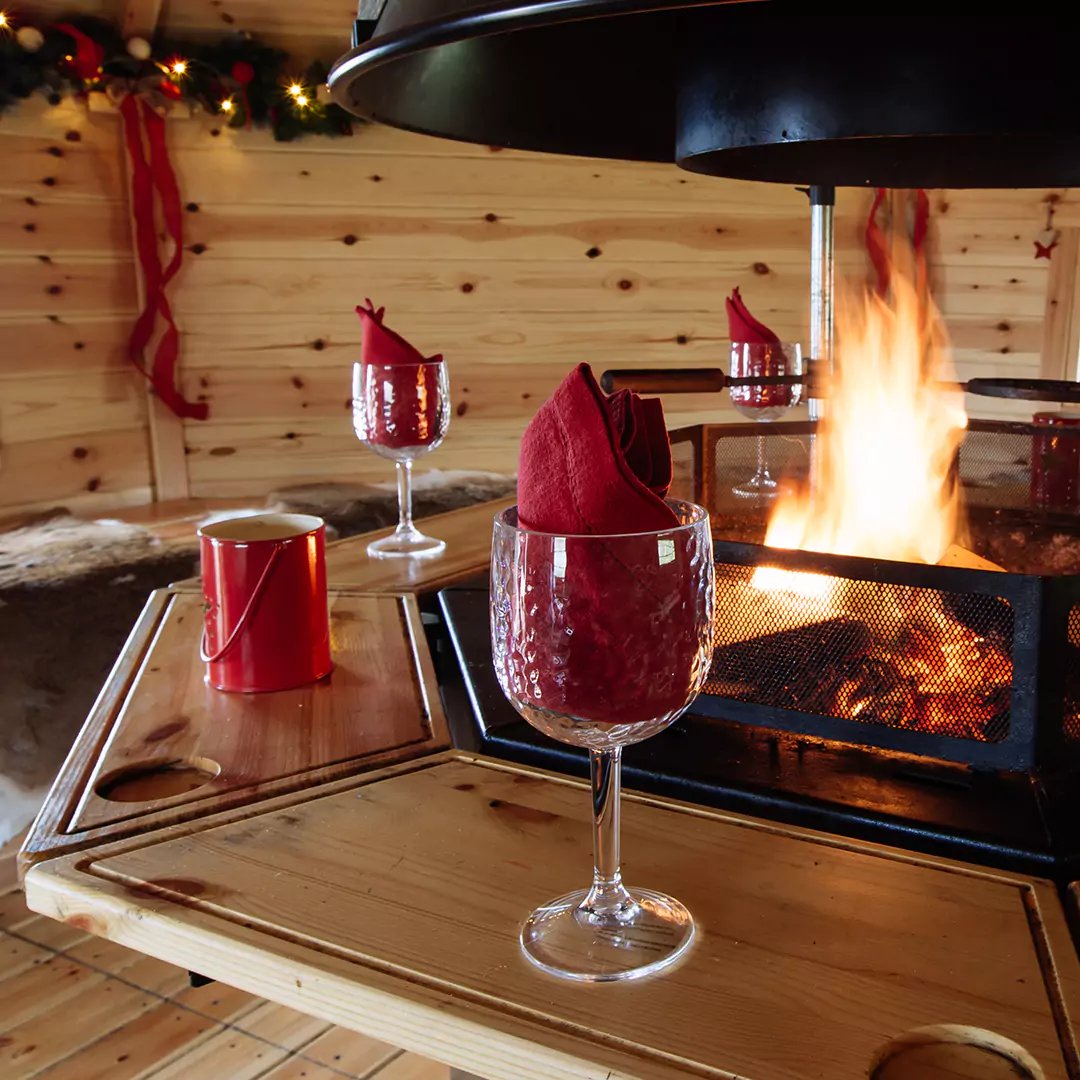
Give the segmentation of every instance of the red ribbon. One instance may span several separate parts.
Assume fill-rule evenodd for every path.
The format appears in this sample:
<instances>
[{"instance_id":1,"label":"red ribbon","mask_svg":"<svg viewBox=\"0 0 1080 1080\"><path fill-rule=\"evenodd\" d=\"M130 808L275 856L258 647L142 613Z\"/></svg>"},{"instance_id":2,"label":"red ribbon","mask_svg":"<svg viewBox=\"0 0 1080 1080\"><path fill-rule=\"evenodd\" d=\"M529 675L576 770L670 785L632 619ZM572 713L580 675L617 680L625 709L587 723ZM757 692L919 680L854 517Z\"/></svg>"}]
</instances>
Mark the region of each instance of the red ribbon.
<instances>
[{"instance_id":1,"label":"red ribbon","mask_svg":"<svg viewBox=\"0 0 1080 1080\"><path fill-rule=\"evenodd\" d=\"M929 199L924 189L917 189L915 199L915 206L912 236L912 244L915 256L917 277L916 286L920 296L925 295L928 285L928 269L925 248L925 243L928 231L930 208Z\"/></svg>"},{"instance_id":2,"label":"red ribbon","mask_svg":"<svg viewBox=\"0 0 1080 1080\"><path fill-rule=\"evenodd\" d=\"M877 188L867 221L865 236L867 251L877 277L876 292L880 297L884 297L888 291L891 278L890 258L885 234L877 220L878 211L886 196L887 188Z\"/></svg>"},{"instance_id":3,"label":"red ribbon","mask_svg":"<svg viewBox=\"0 0 1080 1080\"><path fill-rule=\"evenodd\" d=\"M131 204L134 221L135 247L144 282L145 300L129 339L128 356L135 367L150 380L156 394L174 414L182 418L207 419L209 412L207 404L188 402L176 387L176 370L179 354L179 334L166 294L166 288L179 269L182 261L182 216L179 189L168 156L163 118L148 105L129 95L121 103L120 110L131 168ZM155 195L158 199L166 230L174 245L172 258L163 270L158 249L155 221ZM165 322L165 328L150 367L146 366L144 353L154 332L159 314ZM149 154L147 158L143 140L144 131Z\"/></svg>"}]
</instances>

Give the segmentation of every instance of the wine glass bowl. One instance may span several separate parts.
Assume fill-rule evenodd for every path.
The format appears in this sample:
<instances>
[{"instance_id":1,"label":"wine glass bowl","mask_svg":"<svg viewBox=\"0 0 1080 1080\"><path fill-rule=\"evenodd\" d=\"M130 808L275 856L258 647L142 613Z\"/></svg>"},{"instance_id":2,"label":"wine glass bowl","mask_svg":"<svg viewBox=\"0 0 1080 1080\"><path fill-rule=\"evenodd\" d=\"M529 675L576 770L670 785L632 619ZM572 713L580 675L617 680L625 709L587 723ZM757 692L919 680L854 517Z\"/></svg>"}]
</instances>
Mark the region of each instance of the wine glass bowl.
<instances>
[{"instance_id":1,"label":"wine glass bowl","mask_svg":"<svg viewBox=\"0 0 1080 1080\"><path fill-rule=\"evenodd\" d=\"M553 974L582 981L607 981L647 975L672 963L688 946L694 934L692 916L680 902L655 891L624 887L619 866L618 808L621 749L669 727L696 697L709 673L713 638L713 576L712 545L707 512L691 503L672 502L679 523L664 531L616 535L554 535L521 527L514 507L496 517L492 553L491 620L494 665L501 690L531 725L559 741L589 749L593 785L595 866L592 887L567 894L537 909L522 927L521 944L530 961Z\"/></svg>"},{"instance_id":2,"label":"wine glass bowl","mask_svg":"<svg viewBox=\"0 0 1080 1080\"><path fill-rule=\"evenodd\" d=\"M801 347L798 343L765 343L731 342L730 377L734 379L770 378L776 376L803 375ZM800 382L773 385L737 385L729 388L732 404L741 414L758 422L775 421L800 402L804 386ZM757 469L752 477L731 489L738 497L774 497L778 486L768 469L765 437L757 436Z\"/></svg>"},{"instance_id":3,"label":"wine glass bowl","mask_svg":"<svg viewBox=\"0 0 1080 1080\"><path fill-rule=\"evenodd\" d=\"M354 430L359 440L376 454L395 461L397 468L399 507L399 524L393 534L369 544L367 550L371 557L434 556L445 550L445 542L423 535L412 522L412 463L416 458L437 448L444 439L450 420L450 400L446 363L440 360L405 364L355 363L353 367L352 413Z\"/></svg>"}]
</instances>

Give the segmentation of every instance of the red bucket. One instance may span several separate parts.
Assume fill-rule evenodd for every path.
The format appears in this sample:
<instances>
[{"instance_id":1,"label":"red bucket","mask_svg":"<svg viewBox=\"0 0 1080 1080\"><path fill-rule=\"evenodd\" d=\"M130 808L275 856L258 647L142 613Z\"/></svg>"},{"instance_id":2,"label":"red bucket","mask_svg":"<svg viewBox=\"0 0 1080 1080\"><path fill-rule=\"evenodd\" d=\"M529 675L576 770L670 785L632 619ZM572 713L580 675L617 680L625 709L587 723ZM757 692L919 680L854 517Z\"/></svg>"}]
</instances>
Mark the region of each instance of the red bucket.
<instances>
[{"instance_id":1,"label":"red bucket","mask_svg":"<svg viewBox=\"0 0 1080 1080\"><path fill-rule=\"evenodd\" d=\"M199 529L205 617L201 656L208 666L208 682L219 691L262 692L290 689L316 681L331 671L325 556L325 524L319 517L296 514L261 514L215 522Z\"/></svg>"}]
</instances>

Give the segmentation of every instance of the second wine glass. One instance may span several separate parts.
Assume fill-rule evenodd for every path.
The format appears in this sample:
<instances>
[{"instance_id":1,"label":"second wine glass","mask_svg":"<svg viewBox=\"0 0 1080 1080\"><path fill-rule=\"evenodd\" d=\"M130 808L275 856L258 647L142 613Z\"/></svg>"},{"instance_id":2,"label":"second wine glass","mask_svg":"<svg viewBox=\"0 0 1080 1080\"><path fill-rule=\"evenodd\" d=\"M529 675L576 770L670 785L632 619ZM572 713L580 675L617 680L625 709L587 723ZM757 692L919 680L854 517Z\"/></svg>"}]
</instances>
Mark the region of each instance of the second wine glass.
<instances>
[{"instance_id":1,"label":"second wine glass","mask_svg":"<svg viewBox=\"0 0 1080 1080\"><path fill-rule=\"evenodd\" d=\"M396 462L399 510L399 522L393 534L368 544L368 556L379 558L410 556L429 557L440 554L445 548L445 541L424 535L412 521L412 464L416 458L433 450L443 441L449 424L450 408L449 385L445 361L438 360L411 364L383 364L360 362L354 363L352 403L354 431L362 443L374 452Z\"/></svg>"},{"instance_id":2,"label":"second wine glass","mask_svg":"<svg viewBox=\"0 0 1080 1080\"><path fill-rule=\"evenodd\" d=\"M731 378L763 378L803 374L801 347L798 343L764 343L732 342L730 372ZM740 413L759 422L775 421L798 403L802 395L802 383L778 385L753 385L731 386L730 391L732 403ZM735 495L748 498L770 498L776 495L778 484L769 472L765 437L758 435L757 440L757 467L753 477L731 489Z\"/></svg>"}]
</instances>

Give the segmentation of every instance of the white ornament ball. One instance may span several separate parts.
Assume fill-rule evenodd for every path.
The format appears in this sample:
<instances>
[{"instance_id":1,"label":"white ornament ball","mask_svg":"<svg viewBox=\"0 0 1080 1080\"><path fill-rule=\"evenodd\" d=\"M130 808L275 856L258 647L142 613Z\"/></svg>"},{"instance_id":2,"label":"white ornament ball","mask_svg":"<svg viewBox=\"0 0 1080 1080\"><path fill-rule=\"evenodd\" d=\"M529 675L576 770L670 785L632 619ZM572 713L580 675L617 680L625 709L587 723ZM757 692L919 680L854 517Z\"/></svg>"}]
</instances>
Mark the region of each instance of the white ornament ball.
<instances>
[{"instance_id":1,"label":"white ornament ball","mask_svg":"<svg viewBox=\"0 0 1080 1080\"><path fill-rule=\"evenodd\" d=\"M333 100L329 86L324 83L320 83L316 89L316 96L318 101L322 104L328 104Z\"/></svg>"},{"instance_id":2,"label":"white ornament ball","mask_svg":"<svg viewBox=\"0 0 1080 1080\"><path fill-rule=\"evenodd\" d=\"M135 59L141 61L145 61L150 59L152 51L150 43L144 38L136 36L129 39L126 43L127 52Z\"/></svg>"},{"instance_id":3,"label":"white ornament ball","mask_svg":"<svg viewBox=\"0 0 1080 1080\"><path fill-rule=\"evenodd\" d=\"M22 49L28 52L33 53L39 50L44 43L44 36L40 30L32 26L23 26L18 29L15 34L16 40Z\"/></svg>"}]
</instances>

